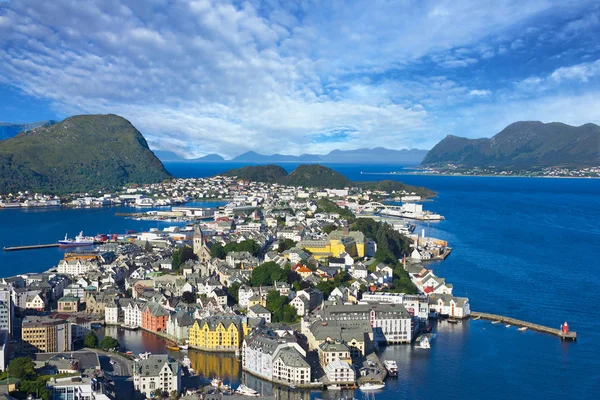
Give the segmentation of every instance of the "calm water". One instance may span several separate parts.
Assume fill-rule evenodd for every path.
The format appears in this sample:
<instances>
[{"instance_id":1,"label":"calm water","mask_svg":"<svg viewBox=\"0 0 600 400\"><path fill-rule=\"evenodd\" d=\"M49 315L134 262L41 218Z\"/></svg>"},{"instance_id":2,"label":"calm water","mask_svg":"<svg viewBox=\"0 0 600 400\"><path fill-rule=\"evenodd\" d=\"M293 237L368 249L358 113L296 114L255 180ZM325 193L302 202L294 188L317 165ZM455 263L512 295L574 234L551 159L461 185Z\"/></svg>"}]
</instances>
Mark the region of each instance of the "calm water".
<instances>
[{"instance_id":1,"label":"calm water","mask_svg":"<svg viewBox=\"0 0 600 400\"><path fill-rule=\"evenodd\" d=\"M455 251L446 261L430 265L437 274L453 284L456 295L469 295L473 310L497 313L556 327L566 320L579 335L578 343L564 343L554 337L482 321L471 321L456 325L440 324L431 351L415 350L408 346L389 347L384 350L384 357L396 359L400 367L399 379L388 381L386 389L375 396L384 399L425 399L441 397L464 398L519 399L596 398L600 387L600 324L595 308L599 301L600 272L597 255L600 249L600 180L520 178L456 177L402 175L367 175L360 172L395 172L400 167L331 165L337 170L354 180L396 179L411 184L426 186L440 193L434 201L425 203L425 207L446 216L446 220L426 226L432 236L448 240ZM54 241L68 232L73 235L82 229L89 234L155 227L156 223L127 220L114 216L115 209L94 209L90 210L0 211L0 245L10 245ZM9 275L23 270L40 271L56 264L61 250L51 249L0 255L1 275ZM210 176L240 165L228 164L197 164L173 163L166 166L174 175L184 177ZM123 339L128 347L165 346L162 342L152 337L143 339L136 332ZM329 392L312 396L339 398L341 393ZM295 164L282 164L289 171ZM240 373L232 366L232 375ZM199 361L201 366L213 361Z\"/></svg>"}]
</instances>

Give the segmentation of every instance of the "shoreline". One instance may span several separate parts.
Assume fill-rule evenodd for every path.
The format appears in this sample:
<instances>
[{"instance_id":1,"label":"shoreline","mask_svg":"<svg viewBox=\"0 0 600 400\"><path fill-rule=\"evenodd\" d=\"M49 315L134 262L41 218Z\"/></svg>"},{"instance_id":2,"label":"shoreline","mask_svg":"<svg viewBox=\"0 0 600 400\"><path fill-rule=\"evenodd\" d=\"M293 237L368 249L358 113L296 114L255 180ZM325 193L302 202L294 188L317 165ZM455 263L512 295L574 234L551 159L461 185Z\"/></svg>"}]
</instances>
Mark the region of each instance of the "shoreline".
<instances>
[{"instance_id":1,"label":"shoreline","mask_svg":"<svg viewBox=\"0 0 600 400\"><path fill-rule=\"evenodd\" d=\"M547 176L541 175L537 176L523 175L509 175L491 174L487 175L479 174L456 174L434 173L428 173L406 172L401 173L387 172L361 172L361 175L380 175L403 176L409 175L410 176L432 176L455 177L481 177L508 178L534 178L557 179L600 179L600 176L596 177L581 177L559 176Z\"/></svg>"}]
</instances>

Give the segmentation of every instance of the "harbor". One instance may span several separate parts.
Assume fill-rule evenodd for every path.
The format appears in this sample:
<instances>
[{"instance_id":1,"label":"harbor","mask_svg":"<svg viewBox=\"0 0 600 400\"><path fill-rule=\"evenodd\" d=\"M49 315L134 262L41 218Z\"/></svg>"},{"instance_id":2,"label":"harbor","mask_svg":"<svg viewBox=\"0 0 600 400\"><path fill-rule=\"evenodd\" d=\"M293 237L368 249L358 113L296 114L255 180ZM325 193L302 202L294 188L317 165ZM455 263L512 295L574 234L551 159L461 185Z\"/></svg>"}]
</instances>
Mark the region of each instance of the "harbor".
<instances>
[{"instance_id":1,"label":"harbor","mask_svg":"<svg viewBox=\"0 0 600 400\"><path fill-rule=\"evenodd\" d=\"M33 245L17 246L3 247L3 251L8 252L15 251L30 250L41 249L59 247L59 243L55 243L51 244L43 244Z\"/></svg>"}]
</instances>

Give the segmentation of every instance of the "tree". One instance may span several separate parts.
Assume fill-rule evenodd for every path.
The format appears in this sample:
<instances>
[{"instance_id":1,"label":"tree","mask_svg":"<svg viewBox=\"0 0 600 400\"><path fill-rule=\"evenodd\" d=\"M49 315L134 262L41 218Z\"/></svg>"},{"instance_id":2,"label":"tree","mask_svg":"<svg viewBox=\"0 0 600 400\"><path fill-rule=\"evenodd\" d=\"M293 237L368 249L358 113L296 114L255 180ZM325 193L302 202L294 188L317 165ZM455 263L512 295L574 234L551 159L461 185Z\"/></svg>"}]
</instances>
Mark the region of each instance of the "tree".
<instances>
[{"instance_id":1,"label":"tree","mask_svg":"<svg viewBox=\"0 0 600 400\"><path fill-rule=\"evenodd\" d=\"M18 357L11 361L8 367L8 371L11 377L15 377L21 379L31 379L35 378L36 374L35 369L35 365L32 359L27 357Z\"/></svg>"},{"instance_id":2,"label":"tree","mask_svg":"<svg viewBox=\"0 0 600 400\"><path fill-rule=\"evenodd\" d=\"M144 251L147 253L151 253L153 251L153 247L152 246L149 242L147 239L144 245Z\"/></svg>"},{"instance_id":3,"label":"tree","mask_svg":"<svg viewBox=\"0 0 600 400\"><path fill-rule=\"evenodd\" d=\"M234 282L228 287L227 292L229 296L233 301L236 305L239 301L239 289L241 285L239 282Z\"/></svg>"},{"instance_id":4,"label":"tree","mask_svg":"<svg viewBox=\"0 0 600 400\"><path fill-rule=\"evenodd\" d=\"M99 343L99 347L105 350L111 349L120 347L119 346L119 342L114 338L110 336L106 336L102 338Z\"/></svg>"},{"instance_id":5,"label":"tree","mask_svg":"<svg viewBox=\"0 0 600 400\"><path fill-rule=\"evenodd\" d=\"M322 228L323 233L328 234L337 229L337 226L331 224Z\"/></svg>"},{"instance_id":6,"label":"tree","mask_svg":"<svg viewBox=\"0 0 600 400\"><path fill-rule=\"evenodd\" d=\"M281 253L294 247L296 244L297 243L290 239L285 239L279 242L278 248L278 252Z\"/></svg>"},{"instance_id":7,"label":"tree","mask_svg":"<svg viewBox=\"0 0 600 400\"><path fill-rule=\"evenodd\" d=\"M98 338L95 332L94 331L90 331L86 336L83 343L84 347L90 348L94 348L98 347Z\"/></svg>"},{"instance_id":8,"label":"tree","mask_svg":"<svg viewBox=\"0 0 600 400\"><path fill-rule=\"evenodd\" d=\"M192 304L196 302L196 298L197 298L195 294L189 291L185 291L182 295L181 297L184 302L188 304Z\"/></svg>"},{"instance_id":9,"label":"tree","mask_svg":"<svg viewBox=\"0 0 600 400\"><path fill-rule=\"evenodd\" d=\"M192 248L188 246L184 246L175 250L172 255L172 268L177 271L186 261L191 260L198 260L198 256L194 253Z\"/></svg>"},{"instance_id":10,"label":"tree","mask_svg":"<svg viewBox=\"0 0 600 400\"><path fill-rule=\"evenodd\" d=\"M278 291L273 290L268 293L267 298L267 308L272 314L272 322L295 322L297 318L297 314L296 310L293 306L289 305L289 299L285 296L281 296Z\"/></svg>"},{"instance_id":11,"label":"tree","mask_svg":"<svg viewBox=\"0 0 600 400\"><path fill-rule=\"evenodd\" d=\"M253 269L250 279L251 286L257 287L255 286L272 285L276 281L284 282L288 282L288 275L286 271L280 267L277 263L273 262L266 262Z\"/></svg>"}]
</instances>

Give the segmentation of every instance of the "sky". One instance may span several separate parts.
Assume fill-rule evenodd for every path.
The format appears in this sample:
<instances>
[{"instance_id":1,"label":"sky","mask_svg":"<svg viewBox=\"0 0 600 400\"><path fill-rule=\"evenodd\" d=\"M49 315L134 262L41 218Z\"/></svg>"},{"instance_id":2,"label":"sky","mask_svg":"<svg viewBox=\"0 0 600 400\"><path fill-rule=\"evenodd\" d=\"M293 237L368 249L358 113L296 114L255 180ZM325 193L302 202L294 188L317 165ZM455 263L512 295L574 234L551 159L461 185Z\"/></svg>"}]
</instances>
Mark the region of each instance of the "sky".
<instances>
[{"instance_id":1,"label":"sky","mask_svg":"<svg viewBox=\"0 0 600 400\"><path fill-rule=\"evenodd\" d=\"M266 154L327 153L331 150L381 147L430 149L448 134L472 138L493 136L509 124L521 120L557 121L575 125L600 121L600 2L587 0L403 1L309 1L115 0L93 1L67 0L0 0L0 122L23 122L66 118L73 115L114 113L125 117L143 133L152 149L171 151L188 158L217 153L230 158L248 150Z\"/></svg>"}]
</instances>

